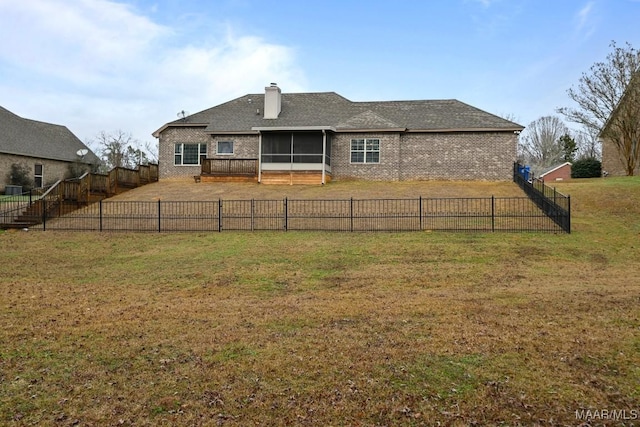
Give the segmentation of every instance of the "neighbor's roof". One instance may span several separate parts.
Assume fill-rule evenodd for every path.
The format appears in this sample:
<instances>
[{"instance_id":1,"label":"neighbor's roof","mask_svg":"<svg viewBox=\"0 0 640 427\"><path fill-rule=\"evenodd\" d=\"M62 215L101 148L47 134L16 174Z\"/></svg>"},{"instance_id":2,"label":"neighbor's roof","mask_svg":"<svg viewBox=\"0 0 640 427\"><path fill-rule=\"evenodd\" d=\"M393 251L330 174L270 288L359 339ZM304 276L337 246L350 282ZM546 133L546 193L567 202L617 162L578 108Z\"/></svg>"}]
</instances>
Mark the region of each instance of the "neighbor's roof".
<instances>
[{"instance_id":1,"label":"neighbor's roof","mask_svg":"<svg viewBox=\"0 0 640 427\"><path fill-rule=\"evenodd\" d=\"M564 163L557 165L552 166L544 170L539 176L541 178L551 173L568 165L569 167L573 166L571 162L564 162Z\"/></svg>"},{"instance_id":2,"label":"neighbor's roof","mask_svg":"<svg viewBox=\"0 0 640 427\"><path fill-rule=\"evenodd\" d=\"M419 131L435 132L446 131L519 131L524 128L520 125L456 100L437 100L354 102L347 99L334 92L320 93L283 93L281 100L281 113L277 119L263 119L264 94L249 94L206 110L166 124L153 134L157 137L166 127L195 126L206 126L206 133L229 133L256 132L255 128L331 127L343 132L386 130Z\"/></svg>"},{"instance_id":3,"label":"neighbor's roof","mask_svg":"<svg viewBox=\"0 0 640 427\"><path fill-rule=\"evenodd\" d=\"M0 106L0 153L18 155L38 158L74 162L79 161L83 163L92 164L100 163L98 157L90 150L81 160L76 153L81 149L89 149L69 129L64 126L46 123L22 118Z\"/></svg>"}]
</instances>

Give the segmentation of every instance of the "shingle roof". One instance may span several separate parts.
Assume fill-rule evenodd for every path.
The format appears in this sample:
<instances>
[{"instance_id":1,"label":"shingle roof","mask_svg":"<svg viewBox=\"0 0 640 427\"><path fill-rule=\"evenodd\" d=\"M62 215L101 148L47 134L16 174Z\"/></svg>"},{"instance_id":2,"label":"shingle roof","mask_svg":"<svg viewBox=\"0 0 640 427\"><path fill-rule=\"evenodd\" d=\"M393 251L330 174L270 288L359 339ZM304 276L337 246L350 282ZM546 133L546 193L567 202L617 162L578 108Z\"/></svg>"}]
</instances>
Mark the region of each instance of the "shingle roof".
<instances>
[{"instance_id":1,"label":"shingle roof","mask_svg":"<svg viewBox=\"0 0 640 427\"><path fill-rule=\"evenodd\" d=\"M263 119L264 94L250 94L164 125L171 126L206 125L206 132L215 133L251 131L252 128L272 128L327 126L332 127L339 131L399 129L429 131L452 131L495 130L514 131L524 129L520 125L453 99L449 100L386 101L374 102L353 102L333 92L321 93L282 93L282 111L277 119ZM164 127L155 132L156 136Z\"/></svg>"},{"instance_id":2,"label":"shingle roof","mask_svg":"<svg viewBox=\"0 0 640 427\"><path fill-rule=\"evenodd\" d=\"M79 149L89 149L69 129L64 126L41 122L20 117L0 106L0 153L26 156L38 158L74 162L78 161L89 164L99 164L99 158L90 150L82 161L76 154Z\"/></svg>"}]
</instances>

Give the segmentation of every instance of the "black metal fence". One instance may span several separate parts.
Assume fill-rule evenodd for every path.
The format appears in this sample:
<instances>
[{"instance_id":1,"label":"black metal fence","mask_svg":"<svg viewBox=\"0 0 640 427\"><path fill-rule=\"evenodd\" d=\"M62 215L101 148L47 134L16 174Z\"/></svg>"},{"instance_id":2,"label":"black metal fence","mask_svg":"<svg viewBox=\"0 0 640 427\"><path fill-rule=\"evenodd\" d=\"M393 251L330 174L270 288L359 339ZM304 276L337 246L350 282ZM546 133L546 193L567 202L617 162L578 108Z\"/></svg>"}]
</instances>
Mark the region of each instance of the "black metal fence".
<instances>
[{"instance_id":1,"label":"black metal fence","mask_svg":"<svg viewBox=\"0 0 640 427\"><path fill-rule=\"evenodd\" d=\"M0 196L0 227L1 229L3 224L12 224L20 216L24 213L25 209L32 205L36 202L41 199L42 195L50 188L48 186L43 188L36 188L22 194L12 195Z\"/></svg>"},{"instance_id":2,"label":"black metal fence","mask_svg":"<svg viewBox=\"0 0 640 427\"><path fill-rule=\"evenodd\" d=\"M418 198L409 199L273 200L159 201L140 202L104 200L60 216L47 212L42 212L43 223L31 228L43 230L166 232L186 231L213 231L242 230L246 231L269 230L289 231L298 230L352 232L397 231L414 231L531 232L562 232L562 228L528 197L444 198Z\"/></svg>"},{"instance_id":3,"label":"black metal fence","mask_svg":"<svg viewBox=\"0 0 640 427\"><path fill-rule=\"evenodd\" d=\"M565 232L570 234L571 230L571 203L570 196L562 194L555 189L546 185L543 181L533 178L528 178L528 172L519 164L515 162L513 175L515 183L519 185L536 206Z\"/></svg>"},{"instance_id":4,"label":"black metal fence","mask_svg":"<svg viewBox=\"0 0 640 427\"><path fill-rule=\"evenodd\" d=\"M59 180L51 186L33 189L20 195L0 196L0 229L34 227L34 225L47 220L54 216L61 216L94 202L114 195L125 190L158 181L158 164L149 164L147 165L139 165L137 169L131 169L116 167L107 174L85 173L81 177Z\"/></svg>"}]
</instances>

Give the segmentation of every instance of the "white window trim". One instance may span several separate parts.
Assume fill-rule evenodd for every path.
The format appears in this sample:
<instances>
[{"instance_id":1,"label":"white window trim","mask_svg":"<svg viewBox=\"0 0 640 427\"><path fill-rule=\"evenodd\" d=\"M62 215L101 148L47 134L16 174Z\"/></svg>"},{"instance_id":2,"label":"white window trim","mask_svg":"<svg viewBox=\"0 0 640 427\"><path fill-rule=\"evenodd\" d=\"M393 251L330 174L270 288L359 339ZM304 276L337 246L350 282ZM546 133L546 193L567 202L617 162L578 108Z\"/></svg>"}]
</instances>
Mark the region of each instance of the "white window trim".
<instances>
[{"instance_id":1,"label":"white window trim","mask_svg":"<svg viewBox=\"0 0 640 427\"><path fill-rule=\"evenodd\" d=\"M187 142L178 142L174 144L174 151L173 155L174 159L172 164L177 167L192 167L201 166L202 162L201 161L202 159L201 146L205 145L205 154L207 151L207 143ZM184 164L184 145L198 145L198 164ZM181 163L178 165L175 161L175 156L180 154L181 159ZM180 145L180 153L175 152L175 146Z\"/></svg>"},{"instance_id":2,"label":"white window trim","mask_svg":"<svg viewBox=\"0 0 640 427\"><path fill-rule=\"evenodd\" d=\"M380 138L352 138L350 141L350 147L349 156L350 164L358 165L375 164L380 164L381 150L380 148L381 142ZM362 162L354 162L350 159L352 159L352 155L354 151L352 148L353 141L358 140L364 140L364 150L355 150L355 152L363 153L364 154ZM378 141L378 150L367 150L367 141L372 141L374 140ZM367 162L367 153L378 153L378 162Z\"/></svg>"},{"instance_id":3,"label":"white window trim","mask_svg":"<svg viewBox=\"0 0 640 427\"><path fill-rule=\"evenodd\" d=\"M231 156L235 154L235 142L231 140L226 140L222 141L216 141L216 155L225 156ZM218 151L219 145L221 143L230 143L231 145L232 151L229 153L222 153Z\"/></svg>"},{"instance_id":4,"label":"white window trim","mask_svg":"<svg viewBox=\"0 0 640 427\"><path fill-rule=\"evenodd\" d=\"M38 178L40 178L41 186L44 186L44 164L36 163L34 166L34 185ZM40 174L37 174L35 169L36 169L37 166L40 166L41 169Z\"/></svg>"}]
</instances>

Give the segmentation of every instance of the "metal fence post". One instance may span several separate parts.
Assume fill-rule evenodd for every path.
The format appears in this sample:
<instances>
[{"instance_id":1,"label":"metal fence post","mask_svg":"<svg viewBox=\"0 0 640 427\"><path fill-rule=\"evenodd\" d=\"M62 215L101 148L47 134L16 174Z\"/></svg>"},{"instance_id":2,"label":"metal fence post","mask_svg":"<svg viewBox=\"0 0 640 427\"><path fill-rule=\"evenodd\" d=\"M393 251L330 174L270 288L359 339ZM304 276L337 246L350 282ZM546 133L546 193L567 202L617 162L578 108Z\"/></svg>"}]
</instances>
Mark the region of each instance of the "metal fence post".
<instances>
[{"instance_id":1,"label":"metal fence post","mask_svg":"<svg viewBox=\"0 0 640 427\"><path fill-rule=\"evenodd\" d=\"M104 200L100 199L99 204L99 231L102 232L103 230L103 201Z\"/></svg>"},{"instance_id":2,"label":"metal fence post","mask_svg":"<svg viewBox=\"0 0 640 427\"><path fill-rule=\"evenodd\" d=\"M45 199L41 199L42 201L41 205L42 207L42 217L43 227L43 231L46 231L46 222L47 206L47 202L46 197Z\"/></svg>"},{"instance_id":3,"label":"metal fence post","mask_svg":"<svg viewBox=\"0 0 640 427\"><path fill-rule=\"evenodd\" d=\"M222 203L221 198L219 198L218 209L218 231L221 232L222 230Z\"/></svg>"},{"instance_id":4,"label":"metal fence post","mask_svg":"<svg viewBox=\"0 0 640 427\"><path fill-rule=\"evenodd\" d=\"M158 231L160 234L161 230L161 201L159 198L157 204L158 223Z\"/></svg>"},{"instance_id":5,"label":"metal fence post","mask_svg":"<svg viewBox=\"0 0 640 427\"><path fill-rule=\"evenodd\" d=\"M288 229L288 206L287 199L285 196L284 203L284 231L287 231Z\"/></svg>"},{"instance_id":6,"label":"metal fence post","mask_svg":"<svg viewBox=\"0 0 640 427\"><path fill-rule=\"evenodd\" d=\"M350 200L350 232L353 232L354 227L353 226L353 219L354 221L353 212L353 197L351 197Z\"/></svg>"},{"instance_id":7,"label":"metal fence post","mask_svg":"<svg viewBox=\"0 0 640 427\"><path fill-rule=\"evenodd\" d=\"M422 198L420 195L419 200L419 230L422 231L423 229L423 224L422 205Z\"/></svg>"},{"instance_id":8,"label":"metal fence post","mask_svg":"<svg viewBox=\"0 0 640 427\"><path fill-rule=\"evenodd\" d=\"M495 197L493 194L491 197L491 231L494 232L495 232Z\"/></svg>"},{"instance_id":9,"label":"metal fence post","mask_svg":"<svg viewBox=\"0 0 640 427\"><path fill-rule=\"evenodd\" d=\"M570 196L567 196L567 216L566 227L565 231L569 234L571 233L571 201Z\"/></svg>"}]
</instances>

